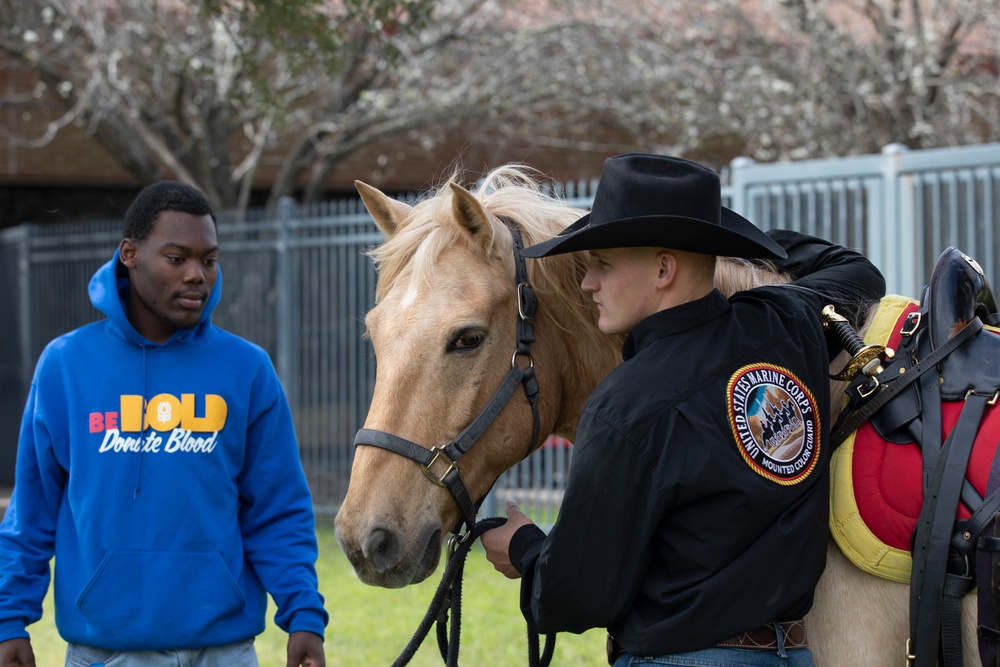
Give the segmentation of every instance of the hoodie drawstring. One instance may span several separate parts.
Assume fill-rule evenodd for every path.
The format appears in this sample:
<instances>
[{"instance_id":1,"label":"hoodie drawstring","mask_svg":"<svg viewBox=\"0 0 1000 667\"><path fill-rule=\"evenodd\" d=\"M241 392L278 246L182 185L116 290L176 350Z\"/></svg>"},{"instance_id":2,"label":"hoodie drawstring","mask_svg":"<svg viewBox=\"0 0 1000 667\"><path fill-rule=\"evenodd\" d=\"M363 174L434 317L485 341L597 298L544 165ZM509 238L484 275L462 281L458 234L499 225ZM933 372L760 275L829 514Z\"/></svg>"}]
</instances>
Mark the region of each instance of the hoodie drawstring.
<instances>
[{"instance_id":1,"label":"hoodie drawstring","mask_svg":"<svg viewBox=\"0 0 1000 667\"><path fill-rule=\"evenodd\" d=\"M140 478L143 450L147 436L147 432L146 416L147 412L146 397L146 346L143 344L139 344L142 351L142 387L141 420L142 428L141 432L142 436L139 449L139 456L136 469L135 486L133 494L133 500L136 499L140 489Z\"/></svg>"}]
</instances>

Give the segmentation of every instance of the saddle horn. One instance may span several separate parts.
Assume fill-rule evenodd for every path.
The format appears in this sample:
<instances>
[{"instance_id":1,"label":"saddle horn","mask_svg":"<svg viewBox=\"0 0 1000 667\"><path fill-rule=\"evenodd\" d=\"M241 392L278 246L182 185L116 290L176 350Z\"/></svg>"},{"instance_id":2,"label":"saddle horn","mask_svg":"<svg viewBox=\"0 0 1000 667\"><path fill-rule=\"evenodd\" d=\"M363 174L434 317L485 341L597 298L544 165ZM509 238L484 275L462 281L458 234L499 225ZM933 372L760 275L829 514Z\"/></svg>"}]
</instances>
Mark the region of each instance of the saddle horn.
<instances>
[{"instance_id":1,"label":"saddle horn","mask_svg":"<svg viewBox=\"0 0 1000 667\"><path fill-rule=\"evenodd\" d=\"M930 327L929 331L932 349L937 349L978 315L985 320L988 316L997 312L997 305L983 270L976 260L950 245L942 253L936 263L926 292L926 303Z\"/></svg>"}]
</instances>

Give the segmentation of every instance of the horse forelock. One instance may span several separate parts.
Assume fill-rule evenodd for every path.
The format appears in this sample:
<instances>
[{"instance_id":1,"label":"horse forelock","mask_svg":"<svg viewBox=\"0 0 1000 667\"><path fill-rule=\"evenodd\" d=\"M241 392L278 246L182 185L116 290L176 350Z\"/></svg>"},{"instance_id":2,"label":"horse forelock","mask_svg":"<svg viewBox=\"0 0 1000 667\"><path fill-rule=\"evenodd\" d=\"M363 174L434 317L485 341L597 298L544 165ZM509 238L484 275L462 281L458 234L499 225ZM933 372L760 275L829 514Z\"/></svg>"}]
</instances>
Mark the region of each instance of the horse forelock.
<instances>
[{"instance_id":1,"label":"horse forelock","mask_svg":"<svg viewBox=\"0 0 1000 667\"><path fill-rule=\"evenodd\" d=\"M457 225L451 223L452 209L452 196L449 184L457 182L457 175L453 176L439 188L422 196L419 202L412 207L408 217L400 223L398 229L383 243L366 253L374 262L378 276L376 289L376 303L380 302L391 289L403 281L408 281L410 292L414 292L421 284L426 284L436 268L439 259L445 249L463 246L484 259L495 257L501 260L510 253L510 241L495 233L486 248L473 248ZM513 263L511 259L509 270L513 276Z\"/></svg>"}]
</instances>

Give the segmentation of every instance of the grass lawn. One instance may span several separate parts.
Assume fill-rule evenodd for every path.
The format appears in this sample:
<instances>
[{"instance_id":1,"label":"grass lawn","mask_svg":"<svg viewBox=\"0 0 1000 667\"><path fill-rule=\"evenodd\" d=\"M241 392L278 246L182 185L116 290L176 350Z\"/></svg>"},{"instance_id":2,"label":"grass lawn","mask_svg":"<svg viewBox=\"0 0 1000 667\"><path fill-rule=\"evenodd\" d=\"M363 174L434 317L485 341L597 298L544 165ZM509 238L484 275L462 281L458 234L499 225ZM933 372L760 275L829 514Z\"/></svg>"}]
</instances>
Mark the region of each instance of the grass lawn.
<instances>
[{"instance_id":1,"label":"grass lawn","mask_svg":"<svg viewBox=\"0 0 1000 667\"><path fill-rule=\"evenodd\" d=\"M425 613L443 572L443 563L431 580L399 590L388 590L367 586L358 581L335 540L330 519L323 519L319 533L320 558L317 566L321 588L330 616L325 642L327 662L331 667L362 665L391 665L409 641ZM469 666L516 667L527 666L526 627L518 609L519 584L494 571L477 542L468 557L463 591L462 638L460 664ZM562 634L558 636L552 665L604 666L604 631L592 630L582 635ZM50 590L42 620L28 628L39 667L58 667L64 663L65 643L55 631ZM284 667L286 634L272 624L274 609L272 604L265 633L257 638L256 646L262 667ZM421 667L442 665L433 627L410 665Z\"/></svg>"}]
</instances>

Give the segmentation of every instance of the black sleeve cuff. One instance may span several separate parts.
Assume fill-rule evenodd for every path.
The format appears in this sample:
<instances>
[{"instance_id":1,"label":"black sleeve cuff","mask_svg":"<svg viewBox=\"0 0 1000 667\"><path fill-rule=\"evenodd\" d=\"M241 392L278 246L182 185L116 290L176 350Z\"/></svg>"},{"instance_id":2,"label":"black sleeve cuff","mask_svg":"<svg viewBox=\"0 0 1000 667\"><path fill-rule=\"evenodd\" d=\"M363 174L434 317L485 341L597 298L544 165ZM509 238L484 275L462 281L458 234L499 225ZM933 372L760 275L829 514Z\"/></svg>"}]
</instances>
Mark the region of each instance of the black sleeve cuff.
<instances>
[{"instance_id":1,"label":"black sleeve cuff","mask_svg":"<svg viewBox=\"0 0 1000 667\"><path fill-rule=\"evenodd\" d=\"M534 524L528 524L518 529L512 537L508 547L508 557L519 573L524 574L526 568L532 566L537 558L545 538L545 533Z\"/></svg>"}]
</instances>

